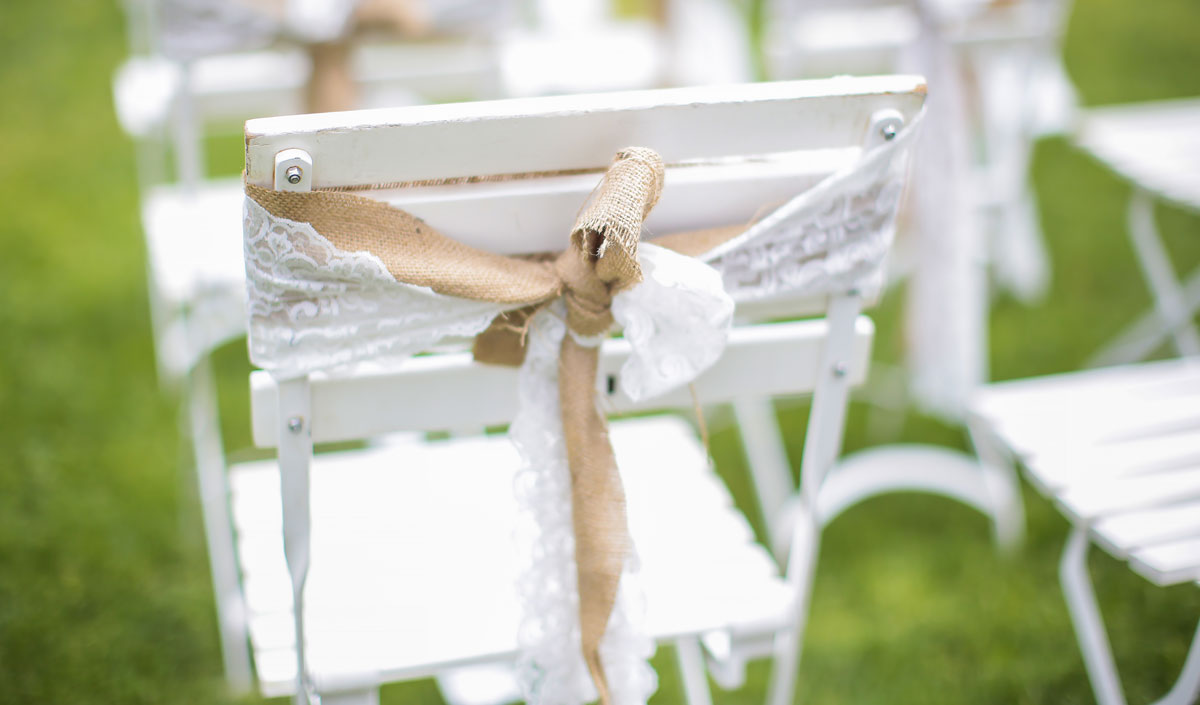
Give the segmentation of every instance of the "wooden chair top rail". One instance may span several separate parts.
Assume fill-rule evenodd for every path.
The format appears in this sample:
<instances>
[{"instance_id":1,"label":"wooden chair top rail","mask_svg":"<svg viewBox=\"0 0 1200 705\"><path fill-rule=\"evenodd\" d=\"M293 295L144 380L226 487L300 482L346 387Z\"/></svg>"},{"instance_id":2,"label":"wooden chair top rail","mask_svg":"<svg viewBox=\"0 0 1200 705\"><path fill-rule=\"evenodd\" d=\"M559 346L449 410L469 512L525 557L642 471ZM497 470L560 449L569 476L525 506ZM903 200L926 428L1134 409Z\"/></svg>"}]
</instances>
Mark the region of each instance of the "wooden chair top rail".
<instances>
[{"instance_id":1,"label":"wooden chair top rail","mask_svg":"<svg viewBox=\"0 0 1200 705\"><path fill-rule=\"evenodd\" d=\"M246 122L246 161L248 182L272 188L276 153L290 148L305 150L313 160L313 188L353 188L387 183L594 169L606 167L617 149L635 144L658 150L668 164L862 145L873 114L886 109L897 110L907 123L921 110L926 90L923 78L915 76L887 76L735 85L433 105L257 119Z\"/></svg>"}]
</instances>

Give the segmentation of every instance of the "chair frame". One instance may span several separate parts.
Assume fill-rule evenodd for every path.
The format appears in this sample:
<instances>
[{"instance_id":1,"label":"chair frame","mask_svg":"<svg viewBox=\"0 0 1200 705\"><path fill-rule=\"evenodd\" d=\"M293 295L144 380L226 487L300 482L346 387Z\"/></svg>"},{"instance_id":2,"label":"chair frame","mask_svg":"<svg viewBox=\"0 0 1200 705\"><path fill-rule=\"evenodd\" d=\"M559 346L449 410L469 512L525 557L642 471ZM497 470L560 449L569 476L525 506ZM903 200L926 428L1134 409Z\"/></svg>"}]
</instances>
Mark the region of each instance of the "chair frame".
<instances>
[{"instance_id":1,"label":"chair frame","mask_svg":"<svg viewBox=\"0 0 1200 705\"><path fill-rule=\"evenodd\" d=\"M807 117L785 106L793 99L809 111L847 110L858 117L822 122L812 136L796 128L793 148L813 148L837 138L848 144L888 140L905 120L893 110L898 94L923 92L912 79L902 77L821 81L636 93L457 106L426 106L407 113L371 112L334 117L317 115L247 123L247 181L279 190L306 191L313 187L446 178L464 166L452 157L443 163L404 158L405 150L433 138L441 139L458 124L471 124L470 113L497 120L489 135L504 131L506 140L474 158L469 173L511 173L517 145L535 143L542 134L559 137L570 119L573 129L605 130L625 119L623 142L643 139L666 153L692 137L701 109L714 114L745 104L715 151L754 153L770 150L764 130L737 132L740 125L780 126ZM793 694L816 552L818 490L840 451L849 387L866 372L859 310L872 293L854 290L830 297L812 384L814 411L807 430L800 504L809 511L796 523L786 578L796 597L795 623L789 629L741 644L722 634L690 635L676 642L685 690L692 705L711 703L702 656L706 650L711 668L725 668L727 680L738 680L742 662L768 652L776 657L769 693L770 705L785 705ZM285 554L292 579L294 605L301 605L309 561L309 474L314 442L343 437L331 429L333 415L321 416L324 402L313 404L322 386L354 383L321 376L271 380L257 372L254 405L256 443L277 446L284 513ZM606 163L612 146L599 139L569 146L576 154L522 154L518 160L522 171L552 171L566 160ZM340 684L321 696L324 703L375 703L375 684ZM346 148L361 130L375 130L374 148L352 165L327 157ZM553 232L529 236L521 245L531 251L553 248L561 236ZM687 122L675 132L662 129L668 118L641 119L653 110ZM767 423L754 425L747 440L756 447L774 418L767 415ZM300 671L295 702L304 703L312 692ZM566 208L574 209L588 190L576 186ZM540 119L504 122L505 115L526 112ZM745 379L726 398L747 400ZM397 417L370 431L400 428ZM297 635L303 635L302 609L295 609ZM790 479L774 478L774 488L790 486ZM700 183L690 187L696 195L710 186ZM480 418L470 426L505 420ZM466 152L478 136L464 138ZM571 217L557 215L557 229ZM375 390L384 380L379 377L369 384ZM407 419L419 426L428 420Z\"/></svg>"},{"instance_id":2,"label":"chair frame","mask_svg":"<svg viewBox=\"0 0 1200 705\"><path fill-rule=\"evenodd\" d=\"M1188 188L1186 175L1181 175L1176 183L1172 183L1153 165L1140 164L1114 148L1112 137L1104 138L1108 121L1136 117L1141 113L1151 119L1180 110L1200 115L1200 101L1186 99L1094 108L1084 112L1075 139L1076 145L1102 162L1132 186L1126 211L1126 231L1152 300L1151 309L1122 331L1088 361L1087 366L1098 367L1141 361L1151 356L1164 341L1170 342L1176 353L1185 356L1200 356L1200 330L1194 321L1200 309L1200 268L1180 279L1155 223L1154 208L1159 201L1200 213L1200 199L1194 188Z\"/></svg>"}]
</instances>

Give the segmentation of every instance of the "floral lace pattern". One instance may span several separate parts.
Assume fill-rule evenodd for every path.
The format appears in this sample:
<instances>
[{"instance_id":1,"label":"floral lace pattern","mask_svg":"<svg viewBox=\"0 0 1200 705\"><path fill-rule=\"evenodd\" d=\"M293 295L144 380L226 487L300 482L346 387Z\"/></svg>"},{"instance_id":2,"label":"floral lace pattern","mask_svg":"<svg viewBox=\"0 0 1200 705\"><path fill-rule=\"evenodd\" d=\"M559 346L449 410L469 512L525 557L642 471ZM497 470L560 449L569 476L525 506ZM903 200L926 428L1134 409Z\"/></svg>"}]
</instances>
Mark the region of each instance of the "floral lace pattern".
<instances>
[{"instance_id":1,"label":"floral lace pattern","mask_svg":"<svg viewBox=\"0 0 1200 705\"><path fill-rule=\"evenodd\" d=\"M720 271L728 293L739 302L811 297L878 284L883 274L883 266L894 235L896 215L905 180L908 150L916 130L915 122L889 142L868 152L863 158L796 197L754 225L748 231L706 254L703 259Z\"/></svg>"},{"instance_id":2,"label":"floral lace pattern","mask_svg":"<svg viewBox=\"0 0 1200 705\"><path fill-rule=\"evenodd\" d=\"M519 509L515 540L526 562L520 567L517 592L522 614L519 636L518 679L526 701L532 705L581 705L598 697L582 656L575 568L570 482L558 395L558 361L561 342L566 332L564 306L557 302L534 318L529 333L525 361L519 373L518 412L508 433L521 455L522 465L513 483ZM600 647L614 705L643 705L657 687L657 677L647 660L654 652L654 643L644 629L644 595L638 583L636 557L629 558L621 580L616 604Z\"/></svg>"},{"instance_id":3,"label":"floral lace pattern","mask_svg":"<svg viewBox=\"0 0 1200 705\"><path fill-rule=\"evenodd\" d=\"M337 369L368 360L383 362L399 361L430 348L445 338L474 336L486 328L495 316L510 307L500 304L466 300L438 294L429 289L396 281L380 259L369 252L342 252L309 225L273 216L255 201L246 198L244 212L246 278L248 298L250 360L282 379L315 371Z\"/></svg>"},{"instance_id":4,"label":"floral lace pattern","mask_svg":"<svg viewBox=\"0 0 1200 705\"><path fill-rule=\"evenodd\" d=\"M689 382L718 359L724 349L736 305L723 288L720 273L698 260L646 243L639 245L639 260L644 280L636 286L615 296L612 305L612 312L633 352L621 369L621 390L634 401L655 397Z\"/></svg>"}]
</instances>

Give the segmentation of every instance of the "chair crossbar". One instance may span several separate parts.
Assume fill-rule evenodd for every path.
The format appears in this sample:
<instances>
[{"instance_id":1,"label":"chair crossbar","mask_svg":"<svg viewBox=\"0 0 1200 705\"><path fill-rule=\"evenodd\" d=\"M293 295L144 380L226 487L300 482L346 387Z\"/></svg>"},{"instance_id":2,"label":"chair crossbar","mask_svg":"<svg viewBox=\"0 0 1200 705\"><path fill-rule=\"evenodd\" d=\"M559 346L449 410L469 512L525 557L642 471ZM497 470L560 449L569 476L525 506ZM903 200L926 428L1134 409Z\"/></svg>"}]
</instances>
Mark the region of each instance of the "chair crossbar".
<instances>
[{"instance_id":1,"label":"chair crossbar","mask_svg":"<svg viewBox=\"0 0 1200 705\"><path fill-rule=\"evenodd\" d=\"M416 357L393 369L372 371L367 369L343 376L315 374L310 377L313 414L311 427L313 442L333 442L360 439L400 430L432 431L507 424L516 412L517 369L475 363L467 352ZM828 328L824 319L750 326L733 330L724 356L693 384L701 404L722 403L745 397L811 393L821 375L835 373L821 367L821 356ZM603 345L597 396L611 414L693 406L690 390L682 389L642 402L632 402L620 389L620 369L631 353L627 341L616 338ZM256 445L275 448L278 440L278 385L267 372L258 371L251 376L252 425ZM869 318L858 317L847 373L852 384L865 380L874 328ZM406 399L420 399L420 404L393 403ZM745 370L756 370L756 375L744 375Z\"/></svg>"}]
</instances>

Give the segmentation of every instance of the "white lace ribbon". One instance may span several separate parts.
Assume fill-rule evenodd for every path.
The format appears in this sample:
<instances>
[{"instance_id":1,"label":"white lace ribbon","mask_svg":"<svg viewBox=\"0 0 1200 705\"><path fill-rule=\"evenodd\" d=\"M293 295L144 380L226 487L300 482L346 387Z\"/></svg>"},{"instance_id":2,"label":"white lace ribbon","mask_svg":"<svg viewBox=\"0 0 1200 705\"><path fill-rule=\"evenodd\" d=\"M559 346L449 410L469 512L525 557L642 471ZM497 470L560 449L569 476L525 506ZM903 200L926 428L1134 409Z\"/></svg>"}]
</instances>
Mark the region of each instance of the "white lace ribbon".
<instances>
[{"instance_id":1,"label":"white lace ribbon","mask_svg":"<svg viewBox=\"0 0 1200 705\"><path fill-rule=\"evenodd\" d=\"M522 609L518 671L522 694L531 705L578 705L595 700L596 693L581 653L569 476L558 397L558 363L561 340L566 333L563 304L558 301L533 319L519 379L518 412L509 432L523 459L515 487L520 512L517 531L518 553L528 561L521 566L518 593ZM614 297L611 309L633 350L620 375L622 390L633 400L651 398L691 382L722 355L732 322L734 302L724 290L719 272L700 261L644 242L638 248L644 281ZM644 705L657 686L657 677L648 662L655 645L646 628L644 599L636 553L625 565L614 610L600 648L614 705Z\"/></svg>"}]
</instances>

